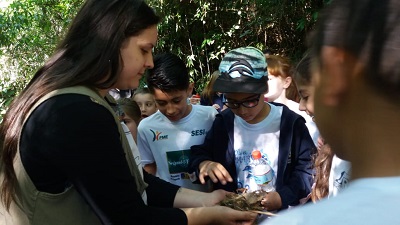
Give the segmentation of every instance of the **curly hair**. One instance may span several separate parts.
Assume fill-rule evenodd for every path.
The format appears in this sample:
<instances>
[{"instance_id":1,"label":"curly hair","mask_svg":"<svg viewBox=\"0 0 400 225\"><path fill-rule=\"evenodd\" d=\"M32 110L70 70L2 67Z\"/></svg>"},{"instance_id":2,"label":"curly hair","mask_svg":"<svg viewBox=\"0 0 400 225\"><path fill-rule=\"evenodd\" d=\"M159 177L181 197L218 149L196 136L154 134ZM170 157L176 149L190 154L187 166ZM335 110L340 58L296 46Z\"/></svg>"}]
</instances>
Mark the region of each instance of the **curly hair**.
<instances>
[{"instance_id":1,"label":"curly hair","mask_svg":"<svg viewBox=\"0 0 400 225\"><path fill-rule=\"evenodd\" d=\"M328 144L324 144L317 152L313 157L315 175L314 177L315 185L312 190L311 195L311 199L314 203L315 202L322 199L323 198L327 197L329 193L329 179L332 162L332 161L334 154L331 148Z\"/></svg>"}]
</instances>

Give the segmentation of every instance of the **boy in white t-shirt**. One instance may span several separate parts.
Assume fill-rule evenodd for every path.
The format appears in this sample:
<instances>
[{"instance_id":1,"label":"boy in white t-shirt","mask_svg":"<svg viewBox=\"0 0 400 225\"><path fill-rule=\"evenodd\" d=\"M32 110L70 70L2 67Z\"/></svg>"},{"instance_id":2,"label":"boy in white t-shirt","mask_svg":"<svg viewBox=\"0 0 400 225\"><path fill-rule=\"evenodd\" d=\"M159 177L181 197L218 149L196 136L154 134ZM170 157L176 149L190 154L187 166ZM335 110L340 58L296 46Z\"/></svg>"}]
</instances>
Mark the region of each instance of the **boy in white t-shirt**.
<instances>
[{"instance_id":1,"label":"boy in white t-shirt","mask_svg":"<svg viewBox=\"0 0 400 225\"><path fill-rule=\"evenodd\" d=\"M138 128L138 147L141 154L143 164L146 171L174 184L187 188L202 191L209 191L209 186L200 184L193 184L190 180L188 169L188 163L191 152L190 146L203 143L206 134L211 127L216 114L218 113L216 109L210 106L204 106L187 104L187 97L192 95L193 88L193 84L189 82L189 75L183 61L175 55L168 53L155 55L154 62L154 68L150 69L146 78L148 87L154 97L158 110L157 112L141 121Z\"/></svg>"},{"instance_id":2,"label":"boy in white t-shirt","mask_svg":"<svg viewBox=\"0 0 400 225\"><path fill-rule=\"evenodd\" d=\"M231 192L239 188L246 188L252 190L258 189L251 166L252 161L251 156L253 150L259 150L272 169L273 177L271 182L275 191L268 192L262 203L267 210L279 210L297 204L310 193L312 182L311 155L315 146L306 126L304 118L292 111L284 104L264 102L264 95L268 90L267 79L267 66L264 55L260 50L252 47L233 49L225 55L219 67L220 75L214 85L214 90L225 94L225 105L229 108L217 115L212 127L202 145L192 146L192 156L190 160L191 172L195 172L201 183L205 183L205 178L209 177L214 183L215 190L221 188Z\"/></svg>"}]
</instances>

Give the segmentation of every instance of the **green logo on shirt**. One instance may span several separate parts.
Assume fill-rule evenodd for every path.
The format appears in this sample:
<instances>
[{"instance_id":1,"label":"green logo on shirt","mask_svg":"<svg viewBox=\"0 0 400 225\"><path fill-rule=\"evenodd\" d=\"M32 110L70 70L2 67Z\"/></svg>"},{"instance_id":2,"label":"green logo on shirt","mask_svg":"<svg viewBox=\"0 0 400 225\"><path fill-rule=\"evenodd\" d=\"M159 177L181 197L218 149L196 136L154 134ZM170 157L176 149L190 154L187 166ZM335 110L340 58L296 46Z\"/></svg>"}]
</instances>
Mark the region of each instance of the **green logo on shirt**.
<instances>
[{"instance_id":1,"label":"green logo on shirt","mask_svg":"<svg viewBox=\"0 0 400 225\"><path fill-rule=\"evenodd\" d=\"M178 150L180 151L176 151L166 152L169 171L171 174L182 173L186 173L188 170L188 165L190 154L190 150Z\"/></svg>"}]
</instances>

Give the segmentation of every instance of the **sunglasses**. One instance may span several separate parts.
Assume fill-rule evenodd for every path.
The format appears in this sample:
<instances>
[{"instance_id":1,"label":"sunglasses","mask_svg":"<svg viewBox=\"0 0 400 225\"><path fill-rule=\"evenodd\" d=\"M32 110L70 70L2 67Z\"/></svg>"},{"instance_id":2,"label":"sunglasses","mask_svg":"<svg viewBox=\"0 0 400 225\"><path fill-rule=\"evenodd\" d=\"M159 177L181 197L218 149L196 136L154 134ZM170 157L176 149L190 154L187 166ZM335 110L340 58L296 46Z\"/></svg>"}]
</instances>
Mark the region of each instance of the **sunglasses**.
<instances>
[{"instance_id":1,"label":"sunglasses","mask_svg":"<svg viewBox=\"0 0 400 225\"><path fill-rule=\"evenodd\" d=\"M257 106L259 102L259 100L261 96L261 94L258 95L258 96L252 99L247 100L243 101L231 101L225 100L224 99L223 104L229 108L233 109L237 109L241 106L245 107L246 108L252 108Z\"/></svg>"}]
</instances>

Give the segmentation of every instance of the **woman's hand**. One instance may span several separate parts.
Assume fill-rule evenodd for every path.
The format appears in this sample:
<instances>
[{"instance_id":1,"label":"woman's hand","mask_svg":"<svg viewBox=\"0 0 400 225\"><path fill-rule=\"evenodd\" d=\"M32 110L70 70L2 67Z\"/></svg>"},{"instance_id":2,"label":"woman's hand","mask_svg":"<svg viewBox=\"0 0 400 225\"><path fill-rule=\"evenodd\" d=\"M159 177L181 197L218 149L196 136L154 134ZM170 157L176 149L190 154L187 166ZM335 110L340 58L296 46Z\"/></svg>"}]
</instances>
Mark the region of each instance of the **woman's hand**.
<instances>
[{"instance_id":1,"label":"woman's hand","mask_svg":"<svg viewBox=\"0 0 400 225\"><path fill-rule=\"evenodd\" d=\"M224 199L225 199L226 194L230 192L220 189L217 190L215 190L212 192L207 194L203 199L203 206L213 206L217 205Z\"/></svg>"},{"instance_id":2,"label":"woman's hand","mask_svg":"<svg viewBox=\"0 0 400 225\"><path fill-rule=\"evenodd\" d=\"M229 225L239 225L237 224L246 225L252 225L257 217L257 213L246 211L239 211L223 206L215 206L213 207L204 207L187 209L183 209L187 216L188 220L188 225L212 224Z\"/></svg>"},{"instance_id":3,"label":"woman's hand","mask_svg":"<svg viewBox=\"0 0 400 225\"><path fill-rule=\"evenodd\" d=\"M250 225L254 222L257 216L256 213L233 210L233 209L223 206L218 206L217 204L224 199L226 194L230 192L222 190L216 190L210 193L206 193L188 189L180 188L176 195L174 203L174 207L180 208L184 211L187 216L189 225L212 224L217 224L238 225L236 224Z\"/></svg>"},{"instance_id":4,"label":"woman's hand","mask_svg":"<svg viewBox=\"0 0 400 225\"><path fill-rule=\"evenodd\" d=\"M214 207L211 207L214 209L212 209L216 214L215 222L212 224L226 224L239 225L237 224L244 225L249 225L253 224L257 217L257 213L246 211L240 211L232 209L228 207L222 206L218 206Z\"/></svg>"},{"instance_id":5,"label":"woman's hand","mask_svg":"<svg viewBox=\"0 0 400 225\"><path fill-rule=\"evenodd\" d=\"M194 190L183 188L181 187L178 191L175 197L174 203L174 207L177 208L186 208L203 207L207 206L208 207L218 205L225 197L228 192L224 190L216 190L210 193L202 192Z\"/></svg>"},{"instance_id":6,"label":"woman's hand","mask_svg":"<svg viewBox=\"0 0 400 225\"><path fill-rule=\"evenodd\" d=\"M233 182L233 180L228 171L219 163L207 160L202 162L201 162L199 166L200 171L199 175L199 179L202 184L205 184L205 177L209 176L211 180L215 183L220 182L224 185L228 182Z\"/></svg>"}]
</instances>

